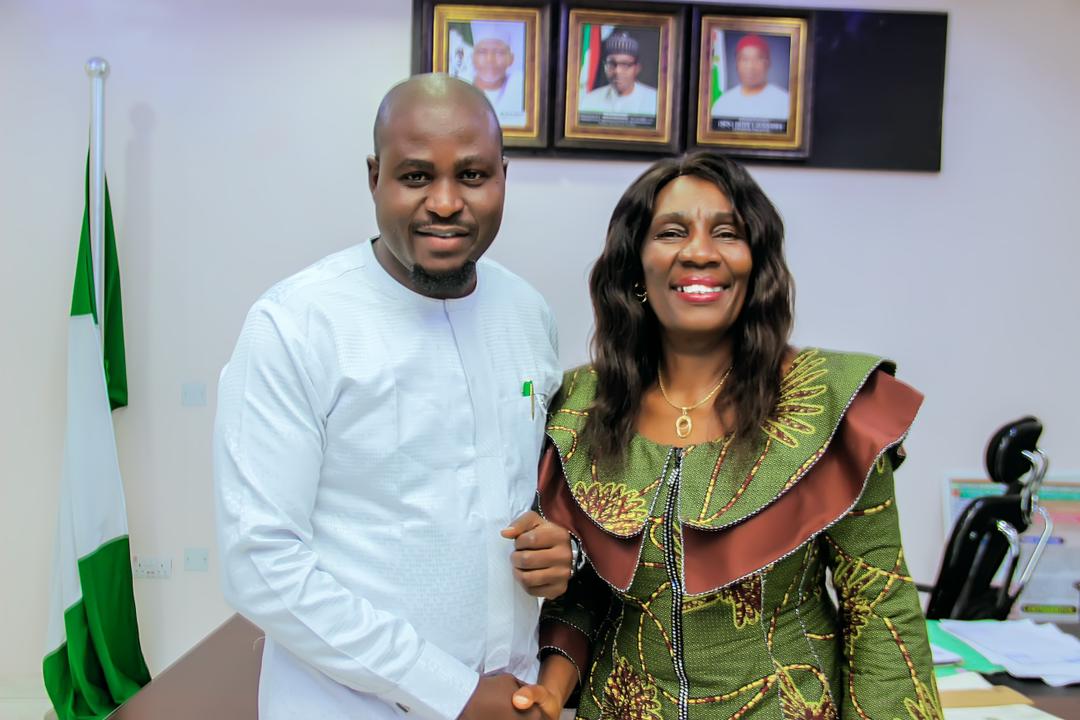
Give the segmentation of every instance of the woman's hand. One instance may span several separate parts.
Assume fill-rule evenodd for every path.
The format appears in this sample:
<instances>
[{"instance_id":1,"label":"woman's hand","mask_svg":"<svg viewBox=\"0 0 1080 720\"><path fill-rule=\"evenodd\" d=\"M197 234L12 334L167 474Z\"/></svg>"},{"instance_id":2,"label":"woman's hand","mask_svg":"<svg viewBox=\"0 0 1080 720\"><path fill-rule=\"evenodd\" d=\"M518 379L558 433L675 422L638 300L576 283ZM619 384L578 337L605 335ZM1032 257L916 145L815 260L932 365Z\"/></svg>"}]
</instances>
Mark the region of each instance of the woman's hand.
<instances>
[{"instance_id":1,"label":"woman's hand","mask_svg":"<svg viewBox=\"0 0 1080 720\"><path fill-rule=\"evenodd\" d=\"M519 692L522 686L521 682L513 675L506 673L498 673L481 677L475 689L457 720L492 720L498 718L504 720L548 720L540 707L518 709L516 696L512 696L511 703L507 703L507 694Z\"/></svg>"},{"instance_id":2,"label":"woman's hand","mask_svg":"<svg viewBox=\"0 0 1080 720\"><path fill-rule=\"evenodd\" d=\"M520 711L525 711L536 706L540 710L543 720L558 720L563 707L564 702L557 697L555 693L549 690L544 685L536 684L534 685L526 685L518 689L514 694L512 700L514 707Z\"/></svg>"},{"instance_id":3,"label":"woman's hand","mask_svg":"<svg viewBox=\"0 0 1080 720\"><path fill-rule=\"evenodd\" d=\"M544 720L558 720L566 701L573 692L579 680L577 667L566 657L557 653L552 653L543 659L537 684L523 686L514 692L512 699L513 706L520 712L535 707L539 709Z\"/></svg>"}]
</instances>

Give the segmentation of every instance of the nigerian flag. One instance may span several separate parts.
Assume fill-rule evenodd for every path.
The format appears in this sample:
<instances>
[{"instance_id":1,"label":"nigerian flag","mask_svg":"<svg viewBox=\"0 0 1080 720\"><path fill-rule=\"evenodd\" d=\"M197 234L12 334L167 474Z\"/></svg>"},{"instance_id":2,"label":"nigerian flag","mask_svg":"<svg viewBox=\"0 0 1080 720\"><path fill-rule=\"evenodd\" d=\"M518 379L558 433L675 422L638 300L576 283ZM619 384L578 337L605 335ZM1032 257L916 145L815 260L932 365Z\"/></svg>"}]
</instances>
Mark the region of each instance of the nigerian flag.
<instances>
[{"instance_id":1,"label":"nigerian flag","mask_svg":"<svg viewBox=\"0 0 1080 720\"><path fill-rule=\"evenodd\" d=\"M582 40L579 85L579 92L583 94L594 90L596 73L600 63L601 52L600 27L594 24L585 23L582 27Z\"/></svg>"},{"instance_id":2,"label":"nigerian flag","mask_svg":"<svg viewBox=\"0 0 1080 720\"><path fill-rule=\"evenodd\" d=\"M139 642L134 601L125 504L110 410L128 404L119 275L109 196L105 187L104 250L104 319L97 317L90 236L88 163L86 179L86 203L77 260L69 324L67 388L67 415L47 647L43 665L44 683L59 720L103 718L150 680Z\"/></svg>"},{"instance_id":3,"label":"nigerian flag","mask_svg":"<svg viewBox=\"0 0 1080 720\"><path fill-rule=\"evenodd\" d=\"M724 30L713 29L711 43L712 51L710 81L710 108L722 96L726 74L725 67Z\"/></svg>"},{"instance_id":4,"label":"nigerian flag","mask_svg":"<svg viewBox=\"0 0 1080 720\"><path fill-rule=\"evenodd\" d=\"M616 26L608 25L599 25L586 23L582 25L582 41L579 80L579 93L582 95L595 89L597 73L601 63L603 52L602 43L613 31Z\"/></svg>"}]
</instances>

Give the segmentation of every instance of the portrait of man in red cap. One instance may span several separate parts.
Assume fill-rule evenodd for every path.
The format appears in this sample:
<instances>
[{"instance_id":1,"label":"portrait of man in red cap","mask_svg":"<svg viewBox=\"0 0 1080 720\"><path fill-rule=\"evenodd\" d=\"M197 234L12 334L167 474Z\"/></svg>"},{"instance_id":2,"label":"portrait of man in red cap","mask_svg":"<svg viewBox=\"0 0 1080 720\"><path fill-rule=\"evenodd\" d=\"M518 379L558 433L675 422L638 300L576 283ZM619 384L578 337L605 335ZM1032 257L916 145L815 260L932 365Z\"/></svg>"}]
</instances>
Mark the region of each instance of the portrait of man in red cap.
<instances>
[{"instance_id":1,"label":"portrait of man in red cap","mask_svg":"<svg viewBox=\"0 0 1080 720\"><path fill-rule=\"evenodd\" d=\"M788 91L769 81L774 49L767 38L753 32L741 36L736 42L734 54L735 74L739 82L732 87L726 88L712 105L710 115L714 117L735 118L757 118L787 120L790 114L790 99ZM726 48L716 48L713 55L721 55L726 52ZM724 33L725 42L732 40L735 33ZM773 72L774 79L781 73Z\"/></svg>"}]
</instances>

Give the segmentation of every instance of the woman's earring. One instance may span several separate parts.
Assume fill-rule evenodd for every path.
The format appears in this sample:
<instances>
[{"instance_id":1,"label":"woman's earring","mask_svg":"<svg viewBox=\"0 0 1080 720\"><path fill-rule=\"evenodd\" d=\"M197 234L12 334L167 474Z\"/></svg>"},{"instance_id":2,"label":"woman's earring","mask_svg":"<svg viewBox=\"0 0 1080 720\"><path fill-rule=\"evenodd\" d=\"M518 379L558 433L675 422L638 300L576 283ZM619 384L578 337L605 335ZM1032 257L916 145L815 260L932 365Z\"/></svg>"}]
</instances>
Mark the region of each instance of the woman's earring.
<instances>
[{"instance_id":1,"label":"woman's earring","mask_svg":"<svg viewBox=\"0 0 1080 720\"><path fill-rule=\"evenodd\" d=\"M640 281L633 285L633 294L641 304L645 304L648 299L647 291Z\"/></svg>"}]
</instances>

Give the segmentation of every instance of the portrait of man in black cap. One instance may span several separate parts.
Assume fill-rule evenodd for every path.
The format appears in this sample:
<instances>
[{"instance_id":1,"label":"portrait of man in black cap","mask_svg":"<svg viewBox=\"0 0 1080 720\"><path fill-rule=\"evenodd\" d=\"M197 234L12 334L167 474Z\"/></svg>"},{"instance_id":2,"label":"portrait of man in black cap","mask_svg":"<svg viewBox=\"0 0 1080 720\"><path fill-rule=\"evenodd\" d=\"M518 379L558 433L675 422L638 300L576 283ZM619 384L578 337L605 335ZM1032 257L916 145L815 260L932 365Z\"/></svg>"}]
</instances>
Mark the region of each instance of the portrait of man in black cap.
<instances>
[{"instance_id":1,"label":"portrait of man in black cap","mask_svg":"<svg viewBox=\"0 0 1080 720\"><path fill-rule=\"evenodd\" d=\"M595 88L589 88L593 78L589 73L589 50L584 53L582 59L582 74L583 80L578 108L581 123L589 121L588 115L597 115L603 118L604 124L609 124L611 115L626 116L628 124L641 124L630 120L635 117L639 120L650 117L654 125L657 112L657 90L638 80L642 70L642 53L641 42L629 30L616 27L602 40L600 60L607 83Z\"/></svg>"}]
</instances>

